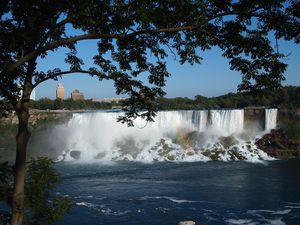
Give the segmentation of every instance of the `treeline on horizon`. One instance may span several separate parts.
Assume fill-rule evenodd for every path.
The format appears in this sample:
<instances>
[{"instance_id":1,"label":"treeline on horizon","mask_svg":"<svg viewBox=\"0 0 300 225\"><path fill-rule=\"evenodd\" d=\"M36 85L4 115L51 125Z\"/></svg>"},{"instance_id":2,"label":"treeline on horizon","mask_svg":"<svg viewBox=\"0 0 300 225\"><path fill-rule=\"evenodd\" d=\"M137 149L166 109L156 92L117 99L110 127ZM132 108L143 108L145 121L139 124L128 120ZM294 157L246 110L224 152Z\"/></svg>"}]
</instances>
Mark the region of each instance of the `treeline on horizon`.
<instances>
[{"instance_id":1,"label":"treeline on horizon","mask_svg":"<svg viewBox=\"0 0 300 225\"><path fill-rule=\"evenodd\" d=\"M63 99L57 99L53 100L48 98L42 98L40 99L35 101L31 100L30 103L30 108L34 109L45 110L59 110L63 109L70 110L80 110L78 109L95 110L99 109L105 110L110 109L114 106L119 105L115 102L110 103L104 102L95 102L90 99L86 100L77 100L75 101L69 98L70 99L61 100Z\"/></svg>"},{"instance_id":2,"label":"treeline on horizon","mask_svg":"<svg viewBox=\"0 0 300 225\"><path fill-rule=\"evenodd\" d=\"M274 91L269 91L265 90L258 93L243 92L239 93L228 93L228 94L216 97L207 97L198 95L193 99L184 97L170 98L162 98L158 99L159 110L179 110L210 109L233 108L242 108L256 106L287 108L291 109L296 108L300 108L300 86L286 86L281 89ZM52 100L48 98L42 98L38 100L30 102L30 108L42 110L58 110L62 109L69 110L77 110L81 109L86 110L106 110L114 108L121 108L122 102L116 103L118 102L93 102L91 99L87 100L79 100L75 101L71 99L62 100L58 99Z\"/></svg>"},{"instance_id":3,"label":"treeline on horizon","mask_svg":"<svg viewBox=\"0 0 300 225\"><path fill-rule=\"evenodd\" d=\"M177 97L179 98L161 98L159 101L160 110L170 110L177 109L181 110L198 109L217 109L236 108L255 107L260 106L282 108L286 108L291 109L300 107L300 86L286 86L276 91L264 90L257 92L250 92L230 93L216 97L207 97L198 95L193 99Z\"/></svg>"}]
</instances>

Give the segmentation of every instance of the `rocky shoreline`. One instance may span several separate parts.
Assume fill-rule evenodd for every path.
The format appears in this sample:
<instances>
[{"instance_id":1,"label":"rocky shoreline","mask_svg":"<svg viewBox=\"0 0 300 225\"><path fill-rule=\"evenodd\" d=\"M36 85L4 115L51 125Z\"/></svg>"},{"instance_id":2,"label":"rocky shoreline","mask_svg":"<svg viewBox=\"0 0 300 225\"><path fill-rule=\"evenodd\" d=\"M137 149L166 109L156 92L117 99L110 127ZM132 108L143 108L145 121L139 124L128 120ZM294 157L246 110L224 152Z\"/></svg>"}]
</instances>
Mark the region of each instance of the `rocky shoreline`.
<instances>
[{"instance_id":1,"label":"rocky shoreline","mask_svg":"<svg viewBox=\"0 0 300 225\"><path fill-rule=\"evenodd\" d=\"M272 130L271 133L266 134L261 138L256 141L256 146L257 144L258 148L262 150L271 156L276 158L283 159L300 159L300 140L298 139L293 139L289 138L284 129L279 129L277 130Z\"/></svg>"},{"instance_id":2,"label":"rocky shoreline","mask_svg":"<svg viewBox=\"0 0 300 225\"><path fill-rule=\"evenodd\" d=\"M34 110L30 110L29 125L34 126L36 126L41 123L49 121L56 121L60 122L67 121L72 117L73 113L84 112L86 112L86 110L38 110L32 109ZM15 112L11 112L4 116L0 117L0 125L14 125L18 124L18 120L17 116Z\"/></svg>"}]
</instances>

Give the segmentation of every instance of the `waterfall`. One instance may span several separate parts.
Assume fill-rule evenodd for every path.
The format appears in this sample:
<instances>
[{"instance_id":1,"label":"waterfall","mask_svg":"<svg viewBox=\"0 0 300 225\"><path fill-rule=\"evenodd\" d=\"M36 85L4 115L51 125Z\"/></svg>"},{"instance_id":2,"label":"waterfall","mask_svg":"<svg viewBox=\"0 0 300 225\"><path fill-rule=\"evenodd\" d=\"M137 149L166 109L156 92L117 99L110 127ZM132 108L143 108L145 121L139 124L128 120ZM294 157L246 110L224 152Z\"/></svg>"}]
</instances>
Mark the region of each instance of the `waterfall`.
<instances>
[{"instance_id":1,"label":"waterfall","mask_svg":"<svg viewBox=\"0 0 300 225\"><path fill-rule=\"evenodd\" d=\"M255 136L243 135L246 131L244 129L244 110L229 110L165 111L158 112L153 122L148 122L138 117L134 122L134 127L126 127L128 125L117 122L117 118L124 113L120 112L111 112L75 113L72 118L62 132L66 135L64 147L64 158L72 159L72 154L78 156L83 160L99 159L104 160L117 160L158 161L170 160L185 161L200 161L218 158L219 160L245 159L249 160L268 159L267 155L260 150L255 145ZM269 129L276 127L276 110L266 110L266 127Z\"/></svg>"},{"instance_id":2,"label":"waterfall","mask_svg":"<svg viewBox=\"0 0 300 225\"><path fill-rule=\"evenodd\" d=\"M205 111L203 110L201 111L193 111L193 115L192 119L193 123L198 130L198 131L202 132L206 130L207 126L208 112L209 111Z\"/></svg>"},{"instance_id":3,"label":"waterfall","mask_svg":"<svg viewBox=\"0 0 300 225\"><path fill-rule=\"evenodd\" d=\"M211 110L210 113L210 127L213 131L217 132L220 132L226 135L229 135L233 133L239 133L243 131L244 117L244 110Z\"/></svg>"},{"instance_id":4,"label":"waterfall","mask_svg":"<svg viewBox=\"0 0 300 225\"><path fill-rule=\"evenodd\" d=\"M265 130L267 131L271 131L269 130L274 129L276 128L277 120L277 111L279 110L275 109L266 109L265 112Z\"/></svg>"}]
</instances>

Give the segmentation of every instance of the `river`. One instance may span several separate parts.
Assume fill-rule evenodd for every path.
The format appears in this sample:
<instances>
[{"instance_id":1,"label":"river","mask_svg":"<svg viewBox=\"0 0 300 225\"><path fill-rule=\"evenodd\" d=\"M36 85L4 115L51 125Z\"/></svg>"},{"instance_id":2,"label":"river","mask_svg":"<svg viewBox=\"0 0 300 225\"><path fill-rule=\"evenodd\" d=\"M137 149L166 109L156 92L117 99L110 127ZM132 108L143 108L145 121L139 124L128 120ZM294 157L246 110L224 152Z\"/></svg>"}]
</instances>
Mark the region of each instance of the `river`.
<instances>
[{"instance_id":1,"label":"river","mask_svg":"<svg viewBox=\"0 0 300 225\"><path fill-rule=\"evenodd\" d=\"M183 162L179 163L169 162L159 162L148 164L137 162L89 163L67 162L57 163L57 169L62 173L62 182L57 191L59 195L70 195L74 201L73 210L59 224L77 225L115 224L131 225L138 224L151 225L168 224L176 224L183 220L192 220L200 224L272 224L276 225L287 224L300 224L300 181L299 177L300 165L299 161L281 161L266 161L262 163L232 162L220 162L216 161L204 162Z\"/></svg>"}]
</instances>

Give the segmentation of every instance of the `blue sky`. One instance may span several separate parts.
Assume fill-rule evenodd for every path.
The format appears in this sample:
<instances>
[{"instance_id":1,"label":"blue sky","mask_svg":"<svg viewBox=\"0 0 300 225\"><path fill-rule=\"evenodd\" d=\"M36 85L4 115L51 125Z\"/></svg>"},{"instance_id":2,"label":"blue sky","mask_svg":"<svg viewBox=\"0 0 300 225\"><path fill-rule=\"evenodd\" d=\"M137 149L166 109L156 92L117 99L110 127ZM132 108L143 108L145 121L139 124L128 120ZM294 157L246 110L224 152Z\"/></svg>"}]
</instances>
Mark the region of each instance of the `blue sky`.
<instances>
[{"instance_id":1,"label":"blue sky","mask_svg":"<svg viewBox=\"0 0 300 225\"><path fill-rule=\"evenodd\" d=\"M216 96L232 92L236 92L238 84L241 82L241 75L238 73L229 69L228 61L221 56L221 52L218 47L201 54L203 60L201 64L197 64L192 66L188 64L181 65L174 58L171 53L167 60L168 71L173 75L167 79L167 86L165 87L166 97L187 97L192 98L196 95L211 96ZM68 98L74 89L78 89L85 94L86 99L95 97L99 98L110 97L117 97L112 81L100 81L96 78L92 78L86 75L76 74L64 76L61 80L65 88L66 97ZM290 42L279 41L279 45L282 52L289 55L285 62L289 65L285 75L287 80L282 84L300 86L300 47ZM64 61L66 50L60 49L59 51L51 52L46 58L38 61L38 69L42 70L46 70L55 68L68 69L68 65ZM92 62L91 58L96 54L96 41L85 41L78 44L78 51L79 55L86 62L86 66L92 66ZM39 85L36 90L36 95L37 99L44 97L54 99L57 81L48 81Z\"/></svg>"}]
</instances>

